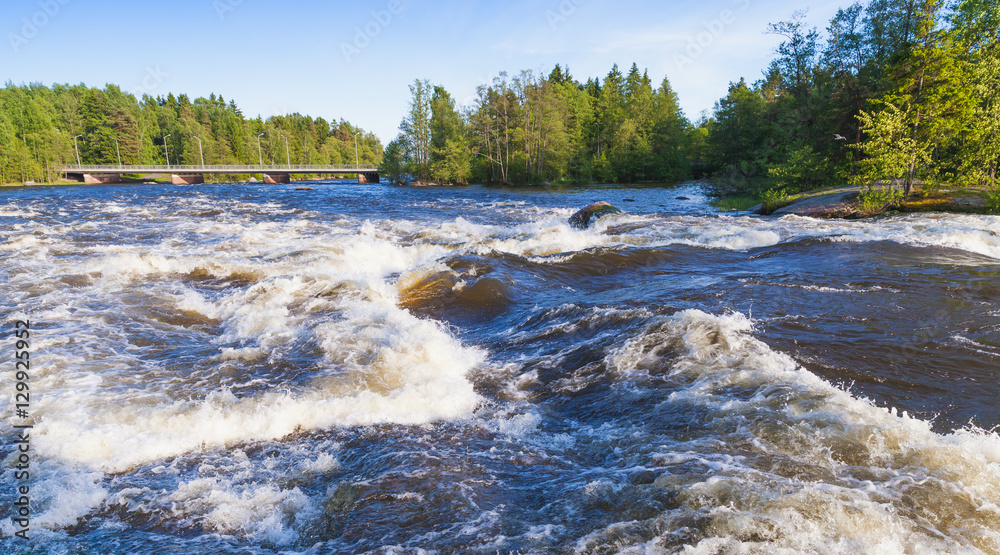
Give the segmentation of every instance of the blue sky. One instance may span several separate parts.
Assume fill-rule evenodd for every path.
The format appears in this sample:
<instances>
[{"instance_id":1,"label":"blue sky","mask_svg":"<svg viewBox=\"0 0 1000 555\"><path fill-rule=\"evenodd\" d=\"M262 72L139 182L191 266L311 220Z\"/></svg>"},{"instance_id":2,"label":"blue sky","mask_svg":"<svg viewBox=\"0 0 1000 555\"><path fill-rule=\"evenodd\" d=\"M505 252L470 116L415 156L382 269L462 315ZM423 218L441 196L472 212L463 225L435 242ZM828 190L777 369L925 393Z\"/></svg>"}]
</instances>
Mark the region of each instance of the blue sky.
<instances>
[{"instance_id":1,"label":"blue sky","mask_svg":"<svg viewBox=\"0 0 1000 555\"><path fill-rule=\"evenodd\" d=\"M773 0L708 0L700 2L585 0L508 0L501 2L442 0L359 0L352 2L237 0L5 0L0 7L0 78L17 83L82 83L101 87L110 82L138 94L188 93L192 98L216 93L236 101L247 116L268 116L295 112L332 119L343 119L377 134L385 143L395 136L409 101L408 85L417 77L445 87L460 103L470 104L477 85L488 82L501 71L537 70L547 74L557 62L568 67L576 80L605 76L615 62L625 71L635 61L658 84L666 75L677 92L686 115L694 120L726 92L729 81L758 79L781 39L763 33L768 23L787 19L795 9L809 9L808 24L823 30L838 7L848 6L847 0L802 0L802 4Z\"/></svg>"}]
</instances>

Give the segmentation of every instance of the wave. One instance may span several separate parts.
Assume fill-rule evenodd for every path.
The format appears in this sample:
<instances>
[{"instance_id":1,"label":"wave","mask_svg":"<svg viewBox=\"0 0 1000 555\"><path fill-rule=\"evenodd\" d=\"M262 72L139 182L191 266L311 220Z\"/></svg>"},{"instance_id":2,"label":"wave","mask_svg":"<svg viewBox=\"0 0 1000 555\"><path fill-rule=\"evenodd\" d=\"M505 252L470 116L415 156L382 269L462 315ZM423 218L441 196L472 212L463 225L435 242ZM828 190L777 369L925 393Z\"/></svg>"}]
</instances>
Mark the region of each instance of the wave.
<instances>
[{"instance_id":1,"label":"wave","mask_svg":"<svg viewBox=\"0 0 1000 555\"><path fill-rule=\"evenodd\" d=\"M771 220L744 217L631 214L608 216L587 230L574 230L565 222L572 210L496 202L508 223L460 216L433 223L311 213L277 203L225 202L202 196L160 198L146 211L133 210L129 202L93 203L84 219L67 214L39 219L11 224L0 257L11 270L4 284L8 303L44 325L33 345L46 356L33 378L40 395L34 441L39 468L34 522L48 531L69 527L93 511L132 502L113 482L137 469L169 473L172 460L349 426L476 420L485 401L472 384L488 361L485 350L461 343L454 330L426 315L502 310L528 297L517 285L518 272L536 272L555 281L605 275L610 267L654 265L697 249L740 251L804 241L891 241L908 245L944 247L1000 260L1000 218L968 216L902 216L867 222L832 222L793 217ZM544 362L556 373L566 356L577 356L588 369L557 384L570 396L602 378L627 387L662 387L661 405L705 417L694 424L703 437L656 441L645 464L658 473L655 484L677 503L643 524L652 530L647 549L687 544L692 552L834 551L1000 551L1000 439L976 428L935 435L927 423L854 397L815 376L753 336L752 321L740 315L716 316L694 310L659 318L654 310L565 305L531 312L504 340L512 350L573 336L582 344L554 345ZM321 510L314 499L291 487L242 482L204 468L205 476L186 476L163 486L184 524L286 545L299 536L275 513L313 515ZM544 432L543 411L497 419L487 429L525 443ZM642 550L644 545L622 540L627 521L579 538L579 550ZM521 374L499 397L527 403L532 370ZM336 469L336 459L312 452L302 472ZM589 341L616 347L599 368L588 357L605 354ZM569 530L561 525L528 533L550 539ZM522 361L486 371L516 375ZM822 292L864 292L870 289L848 284ZM611 491L587 477L591 496ZM622 344L622 328L630 335L649 320L651 325ZM691 535L682 541L666 532L687 529ZM559 437L560 450L574 438ZM637 441L624 433L616 441Z\"/></svg>"},{"instance_id":2,"label":"wave","mask_svg":"<svg viewBox=\"0 0 1000 555\"><path fill-rule=\"evenodd\" d=\"M753 323L743 315L714 316L694 309L659 319L608 357L607 366L624 377L666 373L669 392L664 404L703 411L710 436L665 445L654 454L650 465L660 472L655 485L676 492L677 507L644 524L643 529L666 530L646 547L676 545L675 530L689 529L685 553L823 552L828 553L885 552L887 553L1000 551L1000 435L975 428L942 435L933 432L929 423L855 397L808 372L788 356L773 350L752 335ZM577 545L585 550L594 550L621 536L622 523L591 534ZM695 521L700 534L689 531Z\"/></svg>"},{"instance_id":3,"label":"wave","mask_svg":"<svg viewBox=\"0 0 1000 555\"><path fill-rule=\"evenodd\" d=\"M919 247L942 247L1000 260L1000 217L964 215L905 215L863 221L823 220L794 216L772 219L743 216L666 216L655 214L618 214L603 218L586 230L574 230L566 222L570 209L553 209L530 214L529 221L510 226L472 223L460 216L433 230L419 228L422 240L484 254L494 251L526 257L535 263L564 263L568 256L594 249L657 248L684 246L733 251L743 251L810 240L846 242L874 242L887 241ZM401 235L418 231L407 224L397 224Z\"/></svg>"},{"instance_id":4,"label":"wave","mask_svg":"<svg viewBox=\"0 0 1000 555\"><path fill-rule=\"evenodd\" d=\"M33 486L34 524L53 531L65 527L109 502L108 475L118 475L188 454L231 448L330 428L385 423L415 425L469 417L482 401L467 375L486 360L483 350L462 344L444 324L417 317L401 305L394 278L441 258L449 250L434 244L401 245L381 225L357 220L321 225L301 218L282 223L258 222L249 214L214 221L205 218L160 220L160 230L151 240L75 245L73 233L55 234L56 225L39 221L28 225L26 237L39 230L45 240L22 239L12 268L31 263L30 282L9 281L12 305L33 307L28 317L42 326L33 339L33 348L46 356L32 376L32 387L44 393L32 411L36 421L31 445L41 470ZM264 501L295 506L302 498L264 487L259 491L240 493L219 506L219 533L229 530L221 513ZM205 484L193 482L177 490L178 501L195 495ZM267 513L246 517L264 530ZM469 299L493 293L473 287ZM129 219L129 211L108 210ZM69 287L63 278L77 276Z\"/></svg>"}]
</instances>

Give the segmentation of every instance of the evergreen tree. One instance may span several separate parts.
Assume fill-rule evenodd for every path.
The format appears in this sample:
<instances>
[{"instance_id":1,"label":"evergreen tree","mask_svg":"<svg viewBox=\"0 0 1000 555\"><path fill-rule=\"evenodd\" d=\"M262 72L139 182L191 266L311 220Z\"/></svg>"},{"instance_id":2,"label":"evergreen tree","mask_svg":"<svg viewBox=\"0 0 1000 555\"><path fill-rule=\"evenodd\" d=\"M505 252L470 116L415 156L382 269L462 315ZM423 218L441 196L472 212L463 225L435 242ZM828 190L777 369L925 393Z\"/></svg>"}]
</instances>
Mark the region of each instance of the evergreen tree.
<instances>
[{"instance_id":1,"label":"evergreen tree","mask_svg":"<svg viewBox=\"0 0 1000 555\"><path fill-rule=\"evenodd\" d=\"M470 173L469 162L470 157L465 124L456 108L454 100L443 87L435 86L431 102L430 134L431 138L430 151L431 177L436 180L447 183L466 184Z\"/></svg>"},{"instance_id":2,"label":"evergreen tree","mask_svg":"<svg viewBox=\"0 0 1000 555\"><path fill-rule=\"evenodd\" d=\"M410 172L422 179L426 179L430 174L431 151L431 104L432 88L428 80L416 80L410 85L411 99L409 113L400 126L400 131L406 138L406 145L410 150L408 156L413 166Z\"/></svg>"}]
</instances>

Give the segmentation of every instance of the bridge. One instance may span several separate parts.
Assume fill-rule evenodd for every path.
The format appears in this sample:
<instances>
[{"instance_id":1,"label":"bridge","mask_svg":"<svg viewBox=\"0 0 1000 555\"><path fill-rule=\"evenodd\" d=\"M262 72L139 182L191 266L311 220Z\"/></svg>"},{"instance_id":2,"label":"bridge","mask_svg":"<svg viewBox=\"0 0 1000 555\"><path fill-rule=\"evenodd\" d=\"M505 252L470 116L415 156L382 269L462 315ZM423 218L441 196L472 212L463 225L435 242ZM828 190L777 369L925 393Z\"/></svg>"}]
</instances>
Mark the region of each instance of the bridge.
<instances>
[{"instance_id":1,"label":"bridge","mask_svg":"<svg viewBox=\"0 0 1000 555\"><path fill-rule=\"evenodd\" d=\"M263 174L263 181L270 184L289 183L291 174L322 174L326 175L347 174L357 174L360 183L379 183L379 178L377 165L67 165L60 169L69 179L76 179L88 184L119 183L123 174L170 174L172 183L181 185L203 183L205 174Z\"/></svg>"}]
</instances>

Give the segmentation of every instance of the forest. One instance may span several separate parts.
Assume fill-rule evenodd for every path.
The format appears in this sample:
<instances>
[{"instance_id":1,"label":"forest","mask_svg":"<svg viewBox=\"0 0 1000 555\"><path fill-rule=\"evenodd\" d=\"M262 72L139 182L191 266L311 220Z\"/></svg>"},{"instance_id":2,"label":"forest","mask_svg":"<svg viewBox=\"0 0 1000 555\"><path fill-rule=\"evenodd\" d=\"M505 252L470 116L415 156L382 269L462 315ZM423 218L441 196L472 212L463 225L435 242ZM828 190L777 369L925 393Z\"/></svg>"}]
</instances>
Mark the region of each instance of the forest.
<instances>
[{"instance_id":1,"label":"forest","mask_svg":"<svg viewBox=\"0 0 1000 555\"><path fill-rule=\"evenodd\" d=\"M693 172L703 173L705 132L691 125L679 107L678 98L666 77L655 88L646 70L641 72L634 63L626 75L615 65L604 79L588 79L585 84L574 80L567 69L557 64L547 76L524 70L514 77L502 72L488 85L479 86L473 105L460 110L448 91L425 80L416 80L410 87L412 98L409 111L400 126L400 135L386 146L383 171L391 179L411 178L424 182L447 183L476 182L505 185L528 185L549 182L670 182L691 177Z\"/></svg>"},{"instance_id":2,"label":"forest","mask_svg":"<svg viewBox=\"0 0 1000 555\"><path fill-rule=\"evenodd\" d=\"M692 123L679 109L676 96L666 78L654 89L648 75L633 65L625 76L615 65L604 78L577 82L559 65L547 76L524 72L512 78L501 73L491 84L480 86L474 103L460 112L446 91L419 79L410 88L412 99L398 137L386 147L386 169L391 176L452 183L532 184L552 181L605 182L666 181L711 175L714 181L758 197L779 196L838 184L863 184L874 190L886 183L889 197L908 194L916 182L929 190L941 183L994 189L993 202L998 203L997 165L1000 158L1000 7L994 0L963 0L949 5L940 0L873 0L838 10L823 34L807 25L807 11L793 12L788 20L770 24L765 31L782 39L772 61L757 81L737 80L715 105L712 115Z\"/></svg>"},{"instance_id":3,"label":"forest","mask_svg":"<svg viewBox=\"0 0 1000 555\"><path fill-rule=\"evenodd\" d=\"M50 183L58 180L60 166L76 163L77 149L82 164L97 164L166 164L168 155L171 164L234 164L325 164L354 164L356 155L362 164L376 164L380 145L374 134L366 132L345 121L332 121L295 114L251 119L245 117L235 103L215 94L192 101L187 95L156 97L145 95L140 99L114 85L100 89L79 85L56 85L49 87L38 84L19 86L8 83L0 92L0 183L33 181Z\"/></svg>"},{"instance_id":4,"label":"forest","mask_svg":"<svg viewBox=\"0 0 1000 555\"><path fill-rule=\"evenodd\" d=\"M116 87L13 85L0 89L0 182L54 181L59 166L75 159L74 136L84 163L116 163L119 152L123 163L164 163L166 155L179 164L214 163L258 163L257 136L265 163L340 163L353 161L355 135L362 163L380 163L382 175L393 181L447 184L536 185L546 183L620 183L665 182L708 177L734 191L770 198L833 185L862 184L884 195L906 195L916 183L927 189L942 183L989 189L1000 208L997 168L1000 157L1000 7L995 0L872 0L840 9L822 32L807 23L808 12L793 12L787 20L767 25L766 33L781 38L773 59L757 80L735 79L711 112L692 122L680 109L677 95L666 76L657 83L634 63L626 72L614 65L603 78L574 79L568 67L557 65L549 72L501 73L479 88L471 105L460 107L445 88L417 78L410 86L410 104L397 136L382 148L378 138L345 122L293 115L246 119L233 101L214 95L192 101L185 95L138 99Z\"/></svg>"}]
</instances>

